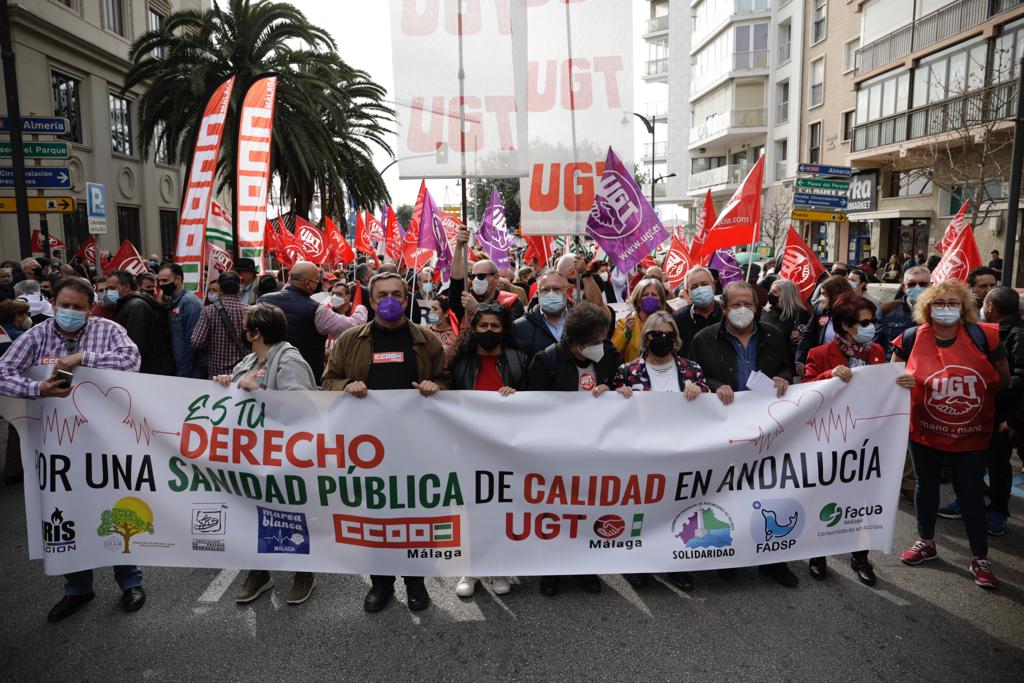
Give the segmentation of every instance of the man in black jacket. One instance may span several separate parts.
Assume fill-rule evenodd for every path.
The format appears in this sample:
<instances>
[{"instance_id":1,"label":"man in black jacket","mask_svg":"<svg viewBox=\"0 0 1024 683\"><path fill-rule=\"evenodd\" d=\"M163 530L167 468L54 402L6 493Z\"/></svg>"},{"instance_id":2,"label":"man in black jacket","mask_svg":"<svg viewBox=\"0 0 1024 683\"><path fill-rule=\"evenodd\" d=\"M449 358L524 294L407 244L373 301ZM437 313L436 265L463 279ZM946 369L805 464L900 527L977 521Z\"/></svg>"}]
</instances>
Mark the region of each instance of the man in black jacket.
<instances>
[{"instance_id":1,"label":"man in black jacket","mask_svg":"<svg viewBox=\"0 0 1024 683\"><path fill-rule=\"evenodd\" d=\"M129 337L138 347L141 358L140 373L170 376L177 375L171 344L170 326L167 308L148 294L136 291L136 279L130 272L122 270L112 273L108 278L108 289L117 288L115 322L124 327Z\"/></svg>"},{"instance_id":2,"label":"man in black jacket","mask_svg":"<svg viewBox=\"0 0 1024 683\"><path fill-rule=\"evenodd\" d=\"M514 322L515 334L528 358L532 359L537 353L556 343L561 339L564 326L570 305L567 296L570 284L559 272L551 270L543 273L537 283L538 303L533 305L525 315Z\"/></svg>"},{"instance_id":3,"label":"man in black jacket","mask_svg":"<svg viewBox=\"0 0 1024 683\"><path fill-rule=\"evenodd\" d=\"M793 378L793 362L788 341L778 329L768 324L755 322L755 313L758 303L753 287L747 282L740 281L728 284L723 291L723 307L725 314L723 321L699 332L694 339L690 351L690 358L701 366L709 386L726 407L733 402L734 392L747 390L747 381L752 372L760 371L775 383L777 396L783 396ZM784 586L796 587L799 581L784 562L759 566L758 570ZM733 570L719 570L722 576L731 576Z\"/></svg>"}]
</instances>

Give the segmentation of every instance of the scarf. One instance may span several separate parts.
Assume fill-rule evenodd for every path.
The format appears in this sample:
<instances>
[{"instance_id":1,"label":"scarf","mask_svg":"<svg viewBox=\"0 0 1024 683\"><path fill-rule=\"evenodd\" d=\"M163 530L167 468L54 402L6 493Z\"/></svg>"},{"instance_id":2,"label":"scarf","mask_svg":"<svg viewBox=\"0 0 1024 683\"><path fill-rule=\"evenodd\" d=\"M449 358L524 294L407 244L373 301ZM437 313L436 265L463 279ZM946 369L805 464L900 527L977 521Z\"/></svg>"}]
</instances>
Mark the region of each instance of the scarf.
<instances>
[{"instance_id":1,"label":"scarf","mask_svg":"<svg viewBox=\"0 0 1024 683\"><path fill-rule=\"evenodd\" d=\"M847 364L851 369L868 365L869 356L872 344L870 341L864 344L859 344L848 341L844 336L838 335L833 339L839 348L847 358Z\"/></svg>"}]
</instances>

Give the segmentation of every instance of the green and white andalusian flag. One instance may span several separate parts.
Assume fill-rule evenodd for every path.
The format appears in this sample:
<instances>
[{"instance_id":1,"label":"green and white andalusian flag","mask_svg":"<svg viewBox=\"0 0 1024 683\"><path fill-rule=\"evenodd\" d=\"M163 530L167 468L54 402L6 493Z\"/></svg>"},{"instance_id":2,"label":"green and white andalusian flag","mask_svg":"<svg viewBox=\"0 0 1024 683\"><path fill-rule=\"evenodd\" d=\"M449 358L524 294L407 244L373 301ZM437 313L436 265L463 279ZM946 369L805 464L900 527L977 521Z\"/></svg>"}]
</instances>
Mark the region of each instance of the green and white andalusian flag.
<instances>
[{"instance_id":1,"label":"green and white andalusian flag","mask_svg":"<svg viewBox=\"0 0 1024 683\"><path fill-rule=\"evenodd\" d=\"M206 227L206 240L220 242L230 245L233 241L233 226L230 214L226 208L215 200L212 199Z\"/></svg>"}]
</instances>

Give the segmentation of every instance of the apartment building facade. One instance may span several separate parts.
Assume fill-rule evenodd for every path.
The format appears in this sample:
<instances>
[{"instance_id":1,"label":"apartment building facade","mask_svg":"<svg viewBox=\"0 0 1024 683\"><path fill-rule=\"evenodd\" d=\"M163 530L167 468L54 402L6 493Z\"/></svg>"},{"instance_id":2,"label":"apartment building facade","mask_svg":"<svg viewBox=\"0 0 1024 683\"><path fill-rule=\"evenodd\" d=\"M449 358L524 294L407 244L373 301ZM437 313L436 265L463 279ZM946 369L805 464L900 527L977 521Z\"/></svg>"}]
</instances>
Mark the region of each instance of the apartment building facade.
<instances>
[{"instance_id":1,"label":"apartment building facade","mask_svg":"<svg viewBox=\"0 0 1024 683\"><path fill-rule=\"evenodd\" d=\"M71 172L72 190L48 191L46 195L72 195L77 207L73 214L32 214L31 227L36 230L45 219L50 234L68 245L67 259L88 236L85 190L87 181L105 185L108 220L108 233L97 237L101 249L115 251L122 240L130 240L142 254L173 252L184 175L182 167L168 165L165 150L159 147L144 159L139 148L136 104L141 91L120 92L129 68L128 54L132 41L161 23L172 11L209 9L210 0L16 0L10 3L11 30L16 62L22 116L63 116L69 120L68 134L62 138L71 144L71 159L52 162L26 161L27 165L67 166ZM21 257L15 214L1 214L0 219L0 254L4 259Z\"/></svg>"}]
</instances>

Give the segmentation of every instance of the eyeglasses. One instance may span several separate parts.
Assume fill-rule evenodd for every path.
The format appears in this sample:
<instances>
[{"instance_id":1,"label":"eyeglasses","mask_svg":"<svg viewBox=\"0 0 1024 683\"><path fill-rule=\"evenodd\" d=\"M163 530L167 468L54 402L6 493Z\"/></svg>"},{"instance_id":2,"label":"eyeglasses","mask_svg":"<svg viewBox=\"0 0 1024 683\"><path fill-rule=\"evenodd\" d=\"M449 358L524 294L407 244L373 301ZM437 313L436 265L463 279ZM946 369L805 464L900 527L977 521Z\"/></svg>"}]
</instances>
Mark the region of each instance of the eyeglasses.
<instances>
[{"instance_id":1,"label":"eyeglasses","mask_svg":"<svg viewBox=\"0 0 1024 683\"><path fill-rule=\"evenodd\" d=\"M936 301L932 303L932 308L936 309L959 310L962 308L962 303L959 301Z\"/></svg>"},{"instance_id":2,"label":"eyeglasses","mask_svg":"<svg viewBox=\"0 0 1024 683\"><path fill-rule=\"evenodd\" d=\"M863 328L866 328L877 323L876 319L869 319L867 320L859 320L856 324Z\"/></svg>"},{"instance_id":3,"label":"eyeglasses","mask_svg":"<svg viewBox=\"0 0 1024 683\"><path fill-rule=\"evenodd\" d=\"M476 273L474 274L470 274L469 279L484 280L497 274L495 273Z\"/></svg>"},{"instance_id":4,"label":"eyeglasses","mask_svg":"<svg viewBox=\"0 0 1024 683\"><path fill-rule=\"evenodd\" d=\"M502 305L498 303L483 303L477 305L476 310L479 313L500 313L505 309Z\"/></svg>"},{"instance_id":5,"label":"eyeglasses","mask_svg":"<svg viewBox=\"0 0 1024 683\"><path fill-rule=\"evenodd\" d=\"M906 288L917 286L920 287L928 287L930 283L926 281L911 281L904 284Z\"/></svg>"}]
</instances>

